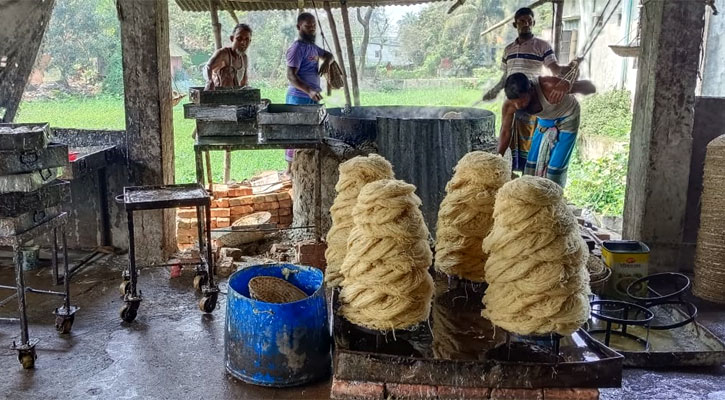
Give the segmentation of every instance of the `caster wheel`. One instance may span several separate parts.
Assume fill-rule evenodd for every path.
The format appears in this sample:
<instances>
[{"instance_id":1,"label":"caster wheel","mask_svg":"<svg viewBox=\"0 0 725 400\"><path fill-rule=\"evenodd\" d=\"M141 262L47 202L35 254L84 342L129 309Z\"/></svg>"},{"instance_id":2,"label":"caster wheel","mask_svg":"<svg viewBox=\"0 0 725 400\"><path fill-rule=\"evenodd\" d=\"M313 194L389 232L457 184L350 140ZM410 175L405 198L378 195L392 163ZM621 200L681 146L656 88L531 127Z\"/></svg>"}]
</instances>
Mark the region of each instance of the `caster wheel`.
<instances>
[{"instance_id":1,"label":"caster wheel","mask_svg":"<svg viewBox=\"0 0 725 400\"><path fill-rule=\"evenodd\" d=\"M126 305L121 309L120 314L121 318L123 321L128 323L133 322L137 315L137 309L134 307L130 305Z\"/></svg>"},{"instance_id":2,"label":"caster wheel","mask_svg":"<svg viewBox=\"0 0 725 400\"><path fill-rule=\"evenodd\" d=\"M207 277L206 273L201 273L203 274L196 275L194 278L193 282L193 286L197 291L201 291L202 286L206 284L207 282Z\"/></svg>"},{"instance_id":3,"label":"caster wheel","mask_svg":"<svg viewBox=\"0 0 725 400\"><path fill-rule=\"evenodd\" d=\"M31 350L33 351L20 353L18 356L18 358L24 369L32 369L34 368L34 364L36 357L35 350Z\"/></svg>"},{"instance_id":4,"label":"caster wheel","mask_svg":"<svg viewBox=\"0 0 725 400\"><path fill-rule=\"evenodd\" d=\"M131 286L130 287L131 283L130 281L124 281L120 284L119 289L120 293L122 297L129 293Z\"/></svg>"},{"instance_id":5,"label":"caster wheel","mask_svg":"<svg viewBox=\"0 0 725 400\"><path fill-rule=\"evenodd\" d=\"M73 315L69 317L62 317L60 316L56 317L55 325L56 329L59 333L64 334L70 333L74 321L74 317Z\"/></svg>"},{"instance_id":6,"label":"caster wheel","mask_svg":"<svg viewBox=\"0 0 725 400\"><path fill-rule=\"evenodd\" d=\"M199 306L200 310L206 313L211 313L216 307L217 299L217 295L215 294L207 297L206 296L202 298L199 302Z\"/></svg>"}]
</instances>

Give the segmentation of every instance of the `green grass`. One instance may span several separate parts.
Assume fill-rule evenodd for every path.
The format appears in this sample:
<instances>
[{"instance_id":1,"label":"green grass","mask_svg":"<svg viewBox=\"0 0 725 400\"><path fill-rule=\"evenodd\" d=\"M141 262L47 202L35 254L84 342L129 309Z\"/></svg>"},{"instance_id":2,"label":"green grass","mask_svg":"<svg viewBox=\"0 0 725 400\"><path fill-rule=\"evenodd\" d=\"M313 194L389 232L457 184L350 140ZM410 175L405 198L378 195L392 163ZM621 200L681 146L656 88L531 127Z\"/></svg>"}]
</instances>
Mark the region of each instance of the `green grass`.
<instances>
[{"instance_id":1,"label":"green grass","mask_svg":"<svg viewBox=\"0 0 725 400\"><path fill-rule=\"evenodd\" d=\"M96 98L75 98L60 100L49 100L27 101L22 103L16 118L16 122L49 122L51 126L67 128L125 130L125 115L123 99L114 97L98 97ZM361 101L363 105L418 105L441 106L470 106L481 97L481 91L474 89L426 89L396 90L381 92L361 91ZM175 177L177 184L195 181L195 168L192 133L195 121L183 119L183 108L181 104L173 109L175 157ZM264 170L281 170L287 168L282 150L260 150L232 153L232 163L231 178L240 181ZM212 170L215 181L221 181L223 172L223 152L211 152ZM276 103L284 103L285 88L264 88L261 95ZM337 91L323 102L329 107L338 107L344 105L344 96L342 91ZM497 127L500 117L501 101L485 104L484 108L491 110L496 114Z\"/></svg>"}]
</instances>

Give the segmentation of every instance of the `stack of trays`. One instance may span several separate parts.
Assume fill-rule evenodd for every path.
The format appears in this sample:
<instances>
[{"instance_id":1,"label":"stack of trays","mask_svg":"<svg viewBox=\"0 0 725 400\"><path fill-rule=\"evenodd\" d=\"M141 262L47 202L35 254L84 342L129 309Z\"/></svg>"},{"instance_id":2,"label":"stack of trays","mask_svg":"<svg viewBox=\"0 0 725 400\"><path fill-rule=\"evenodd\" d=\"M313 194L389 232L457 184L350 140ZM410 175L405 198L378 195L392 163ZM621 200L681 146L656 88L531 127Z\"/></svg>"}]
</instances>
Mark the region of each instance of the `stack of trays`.
<instances>
[{"instance_id":1,"label":"stack of trays","mask_svg":"<svg viewBox=\"0 0 725 400\"><path fill-rule=\"evenodd\" d=\"M257 124L257 114L261 101L259 89L249 88L219 89L211 91L206 91L198 87L191 87L190 92L190 98L192 102L184 105L184 118L189 119L195 119L197 126L197 136L202 137L212 136L216 137L256 136L258 131Z\"/></svg>"},{"instance_id":2,"label":"stack of trays","mask_svg":"<svg viewBox=\"0 0 725 400\"><path fill-rule=\"evenodd\" d=\"M318 141L325 135L324 124L327 113L323 105L303 105L269 104L259 112L258 116L259 132L259 142L263 143L275 141Z\"/></svg>"},{"instance_id":3,"label":"stack of trays","mask_svg":"<svg viewBox=\"0 0 725 400\"><path fill-rule=\"evenodd\" d=\"M47 123L36 123L34 124L0 124L0 237L17 235L53 219L61 213L60 204L70 199L69 183L56 179L69 163L67 145L50 143L50 129Z\"/></svg>"}]
</instances>

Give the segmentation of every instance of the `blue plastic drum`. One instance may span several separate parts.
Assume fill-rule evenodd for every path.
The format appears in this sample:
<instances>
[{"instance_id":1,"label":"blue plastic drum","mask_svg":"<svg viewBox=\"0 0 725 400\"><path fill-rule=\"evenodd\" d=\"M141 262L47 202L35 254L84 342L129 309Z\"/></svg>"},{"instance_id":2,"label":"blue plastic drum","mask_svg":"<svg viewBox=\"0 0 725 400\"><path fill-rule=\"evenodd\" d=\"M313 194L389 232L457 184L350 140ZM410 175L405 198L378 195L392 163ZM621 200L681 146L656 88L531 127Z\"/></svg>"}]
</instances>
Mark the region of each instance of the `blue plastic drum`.
<instances>
[{"instance_id":1,"label":"blue plastic drum","mask_svg":"<svg viewBox=\"0 0 725 400\"><path fill-rule=\"evenodd\" d=\"M225 334L225 363L227 371L235 377L245 382L263 386L282 387L300 385L327 377L330 373L331 362L330 349L330 337L323 282L323 273L317 268L287 264L250 266L233 274L229 281ZM278 304L259 301L250 297L248 285L250 280L258 276L270 276L286 280L306 293L309 297L295 302Z\"/></svg>"}]
</instances>

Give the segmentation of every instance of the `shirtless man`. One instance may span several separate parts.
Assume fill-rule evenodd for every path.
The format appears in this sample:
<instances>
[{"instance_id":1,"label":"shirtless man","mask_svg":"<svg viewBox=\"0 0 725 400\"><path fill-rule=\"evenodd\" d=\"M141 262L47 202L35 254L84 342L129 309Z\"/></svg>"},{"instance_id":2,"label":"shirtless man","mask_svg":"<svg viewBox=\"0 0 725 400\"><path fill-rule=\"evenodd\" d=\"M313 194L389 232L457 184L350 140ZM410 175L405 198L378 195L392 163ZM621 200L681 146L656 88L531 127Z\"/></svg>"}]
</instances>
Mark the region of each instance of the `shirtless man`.
<instances>
[{"instance_id":1,"label":"shirtless man","mask_svg":"<svg viewBox=\"0 0 725 400\"><path fill-rule=\"evenodd\" d=\"M566 80L555 77L540 77L530 80L524 73L516 73L509 76L506 80L504 89L507 99L503 104L501 129L499 138L498 153L504 155L510 144L512 136L512 123L517 110L539 117L539 126L534 135L524 170L524 174L546 177L563 187L565 186L567 169L576 140L580 119L580 106L573 93L588 94L596 93L596 89L590 81L576 81L572 83ZM559 96L562 91L567 94Z\"/></svg>"},{"instance_id":2,"label":"shirtless man","mask_svg":"<svg viewBox=\"0 0 725 400\"><path fill-rule=\"evenodd\" d=\"M246 52L250 44L252 35L252 29L246 24L238 24L234 28L230 37L231 44L216 51L206 65L205 78L208 79L204 90L213 90L216 88L222 88L243 87L247 85L248 81L247 69L248 63Z\"/></svg>"}]
</instances>

